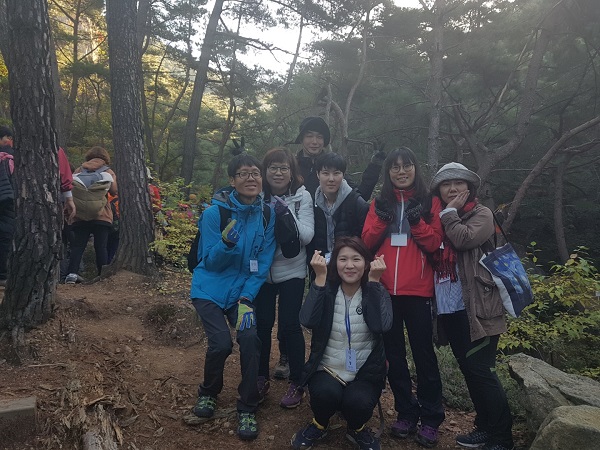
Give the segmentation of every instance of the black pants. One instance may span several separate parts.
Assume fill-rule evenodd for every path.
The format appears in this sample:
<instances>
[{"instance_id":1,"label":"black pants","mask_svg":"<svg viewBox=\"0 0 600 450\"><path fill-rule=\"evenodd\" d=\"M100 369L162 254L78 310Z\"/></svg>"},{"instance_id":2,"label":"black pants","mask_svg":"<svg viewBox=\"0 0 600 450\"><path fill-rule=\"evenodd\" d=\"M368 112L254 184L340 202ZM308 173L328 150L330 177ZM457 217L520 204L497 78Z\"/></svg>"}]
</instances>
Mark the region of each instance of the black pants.
<instances>
[{"instance_id":1,"label":"black pants","mask_svg":"<svg viewBox=\"0 0 600 450\"><path fill-rule=\"evenodd\" d=\"M193 299L193 304L202 321L208 342L208 346L205 359L204 370L204 379L198 390L199 395L209 395L215 397L223 390L223 375L226 359L231 354L233 346L229 327L227 321L234 328L236 324L238 311L237 304L225 311L211 300ZM241 381L238 387L239 397L237 401L237 411L254 412L258 409L259 395L257 386L260 343L256 327L252 326L251 328L236 332L236 339L240 349Z\"/></svg>"},{"instance_id":2,"label":"black pants","mask_svg":"<svg viewBox=\"0 0 600 450\"><path fill-rule=\"evenodd\" d=\"M77 222L72 226L70 259L69 262L68 273L78 273L83 254L87 245L90 234L94 235L94 247L96 259L96 263L98 274L100 274L102 266L107 265L108 261L107 242L110 229L110 223L100 224L96 222Z\"/></svg>"},{"instance_id":3,"label":"black pants","mask_svg":"<svg viewBox=\"0 0 600 450\"><path fill-rule=\"evenodd\" d=\"M437 359L433 346L432 337L432 322L431 299L417 296L392 296L393 318L393 324L391 330L383 335L386 355L389 364L388 379L394 396L395 408L398 414L398 419L405 419L415 423L420 419L422 424L436 428L442 423L445 417L442 401L442 388ZM407 361L404 332L404 326L406 326L413 359L415 364L417 375L417 398L412 394L412 383Z\"/></svg>"},{"instance_id":4,"label":"black pants","mask_svg":"<svg viewBox=\"0 0 600 450\"><path fill-rule=\"evenodd\" d=\"M8 262L8 256L11 246L14 234L15 226L15 209L14 202L11 198L0 202L0 279L4 280L7 278Z\"/></svg>"},{"instance_id":5,"label":"black pants","mask_svg":"<svg viewBox=\"0 0 600 450\"><path fill-rule=\"evenodd\" d=\"M476 411L475 426L489 433L492 444L500 444L508 448L513 448L512 431L512 417L505 392L495 372L496 353L499 335L490 336L471 342L468 319L465 309L456 313L439 315L438 320L443 327L455 357L463 374Z\"/></svg>"},{"instance_id":6,"label":"black pants","mask_svg":"<svg viewBox=\"0 0 600 450\"><path fill-rule=\"evenodd\" d=\"M342 413L350 429L357 430L370 420L381 394L381 388L372 383L360 380L349 382L345 387L325 371L317 371L310 379L308 384L310 395L310 405L316 421L322 426L327 427L330 419L338 410Z\"/></svg>"},{"instance_id":7,"label":"black pants","mask_svg":"<svg viewBox=\"0 0 600 450\"><path fill-rule=\"evenodd\" d=\"M107 241L107 263L110 264L116 254L118 247L120 239L119 230L115 231L111 229L108 236Z\"/></svg>"},{"instance_id":8,"label":"black pants","mask_svg":"<svg viewBox=\"0 0 600 450\"><path fill-rule=\"evenodd\" d=\"M281 345L285 345L281 353L288 355L290 370L290 381L299 384L305 360L305 342L299 319L299 314L303 299L305 279L295 278L276 284L264 283L259 292L254 302L256 310L258 335L261 341L261 349L259 369L259 375L269 378L269 367L272 339L272 330L275 321L276 303L277 295L279 299L278 306L278 336L281 332L282 338Z\"/></svg>"}]
</instances>

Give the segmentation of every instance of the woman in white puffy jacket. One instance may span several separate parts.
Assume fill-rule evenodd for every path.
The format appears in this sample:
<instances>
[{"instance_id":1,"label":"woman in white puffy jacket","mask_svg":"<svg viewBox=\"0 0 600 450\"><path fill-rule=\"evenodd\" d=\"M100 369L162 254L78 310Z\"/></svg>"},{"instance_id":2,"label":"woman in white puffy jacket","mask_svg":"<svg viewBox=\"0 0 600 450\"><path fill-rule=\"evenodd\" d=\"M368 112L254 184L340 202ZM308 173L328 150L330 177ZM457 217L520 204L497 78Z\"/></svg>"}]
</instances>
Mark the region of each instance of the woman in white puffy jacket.
<instances>
[{"instance_id":1,"label":"woman in white puffy jacket","mask_svg":"<svg viewBox=\"0 0 600 450\"><path fill-rule=\"evenodd\" d=\"M282 340L282 353L287 355L289 363L289 388L281 400L280 405L285 408L293 408L299 405L304 395L304 391L299 385L305 358L305 342L299 320L299 312L302 304L307 273L305 246L312 240L314 233L314 215L311 196L304 186L297 161L291 152L284 148L276 148L268 151L263 160L263 188L265 201L269 201L273 205L276 216L276 233L277 247L272 265L266 282L262 287L254 301L258 335L262 343L258 377L259 392L262 400L269 389L269 367L273 326L275 321L276 301L278 297L278 325Z\"/></svg>"}]
</instances>

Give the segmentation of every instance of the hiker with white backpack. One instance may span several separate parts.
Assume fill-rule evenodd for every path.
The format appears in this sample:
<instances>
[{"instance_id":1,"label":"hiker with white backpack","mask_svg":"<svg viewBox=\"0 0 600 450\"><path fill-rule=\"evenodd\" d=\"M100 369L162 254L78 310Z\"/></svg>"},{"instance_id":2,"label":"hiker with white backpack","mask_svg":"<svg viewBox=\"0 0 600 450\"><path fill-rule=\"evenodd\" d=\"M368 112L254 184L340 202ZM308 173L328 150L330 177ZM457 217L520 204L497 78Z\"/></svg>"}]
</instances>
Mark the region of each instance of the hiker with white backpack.
<instances>
[{"instance_id":1,"label":"hiker with white backpack","mask_svg":"<svg viewBox=\"0 0 600 450\"><path fill-rule=\"evenodd\" d=\"M73 173L73 196L76 207L76 215L73 223L71 239L71 254L68 273L65 280L65 284L73 284L77 282L77 272L90 235L94 235L94 245L98 274L100 274L102 266L108 264L107 242L113 219L113 214L107 198L108 193L117 195L117 182L115 173L110 169L110 156L104 148L95 145L85 155L86 161Z\"/></svg>"}]
</instances>

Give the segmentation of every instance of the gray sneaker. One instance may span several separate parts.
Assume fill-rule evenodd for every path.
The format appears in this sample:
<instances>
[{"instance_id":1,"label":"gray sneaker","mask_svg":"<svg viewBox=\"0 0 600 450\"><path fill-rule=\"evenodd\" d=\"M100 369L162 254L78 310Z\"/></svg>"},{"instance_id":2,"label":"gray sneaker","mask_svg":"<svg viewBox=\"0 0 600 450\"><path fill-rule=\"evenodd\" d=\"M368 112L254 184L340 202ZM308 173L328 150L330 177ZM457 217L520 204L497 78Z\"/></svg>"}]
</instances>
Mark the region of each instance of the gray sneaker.
<instances>
[{"instance_id":1,"label":"gray sneaker","mask_svg":"<svg viewBox=\"0 0 600 450\"><path fill-rule=\"evenodd\" d=\"M282 354L277 364L274 369L273 377L277 379L286 379L290 376L290 371L288 359L287 355Z\"/></svg>"},{"instance_id":2,"label":"gray sneaker","mask_svg":"<svg viewBox=\"0 0 600 450\"><path fill-rule=\"evenodd\" d=\"M78 280L78 275L74 273L69 273L65 278L65 284L76 284Z\"/></svg>"}]
</instances>

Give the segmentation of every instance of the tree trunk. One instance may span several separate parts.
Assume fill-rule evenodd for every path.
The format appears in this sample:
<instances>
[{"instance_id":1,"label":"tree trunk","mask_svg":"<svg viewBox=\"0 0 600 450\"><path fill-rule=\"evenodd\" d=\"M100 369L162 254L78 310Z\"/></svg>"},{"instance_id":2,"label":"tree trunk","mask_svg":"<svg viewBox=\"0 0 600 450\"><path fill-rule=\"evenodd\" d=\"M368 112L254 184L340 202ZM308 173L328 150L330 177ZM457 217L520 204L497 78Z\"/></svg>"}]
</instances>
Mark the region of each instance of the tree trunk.
<instances>
[{"instance_id":1,"label":"tree trunk","mask_svg":"<svg viewBox=\"0 0 600 450\"><path fill-rule=\"evenodd\" d=\"M446 0L436 0L432 11L433 19L433 38L432 47L429 53L431 72L428 87L428 95L430 103L430 121L428 133L428 145L427 158L429 174L431 176L437 172L440 154L440 129L442 105L443 58L444 20L445 6Z\"/></svg>"},{"instance_id":2,"label":"tree trunk","mask_svg":"<svg viewBox=\"0 0 600 450\"><path fill-rule=\"evenodd\" d=\"M71 84L68 96L66 99L64 111L64 117L62 120L63 128L62 130L63 134L62 139L67 143L70 139L73 119L79 92L79 84L80 76L78 70L73 70L72 73ZM79 63L79 29L82 10L81 9L81 0L77 0L76 5L75 14L73 18L73 64Z\"/></svg>"},{"instance_id":3,"label":"tree trunk","mask_svg":"<svg viewBox=\"0 0 600 450\"><path fill-rule=\"evenodd\" d=\"M116 172L119 184L121 221L120 234L120 242L116 257L108 273L109 274L119 269L124 269L149 276L155 272L155 266L149 248L154 236L152 211L146 176L140 105L140 85L138 68L139 52L136 33L136 0L106 0L111 93L113 138L115 152Z\"/></svg>"},{"instance_id":4,"label":"tree trunk","mask_svg":"<svg viewBox=\"0 0 600 450\"><path fill-rule=\"evenodd\" d=\"M216 0L208 23L197 67L193 90L188 111L188 116L184 133L183 146L183 153L181 175L186 185L190 184L193 176L194 162L196 154L197 130L200 114L201 105L204 91L207 81L208 68L214 45L217 27L223 6L224 0Z\"/></svg>"},{"instance_id":5,"label":"tree trunk","mask_svg":"<svg viewBox=\"0 0 600 450\"><path fill-rule=\"evenodd\" d=\"M9 69L9 79L11 103L11 115L15 131L15 168L14 173L16 217L13 248L8 261L9 269L6 292L0 315L3 325L13 327L13 336L23 336L22 330L41 324L49 318L53 310L55 290L58 279L58 258L61 247L62 210L59 195L57 144L54 116L54 97L51 65L49 20L46 0L6 0L8 44L6 61Z\"/></svg>"},{"instance_id":6,"label":"tree trunk","mask_svg":"<svg viewBox=\"0 0 600 450\"><path fill-rule=\"evenodd\" d=\"M555 177L554 204L554 230L559 256L561 264L564 264L569 258L569 254L564 229L563 210L564 188L564 176L568 166L573 156L568 154L558 166L556 170Z\"/></svg>"}]
</instances>

